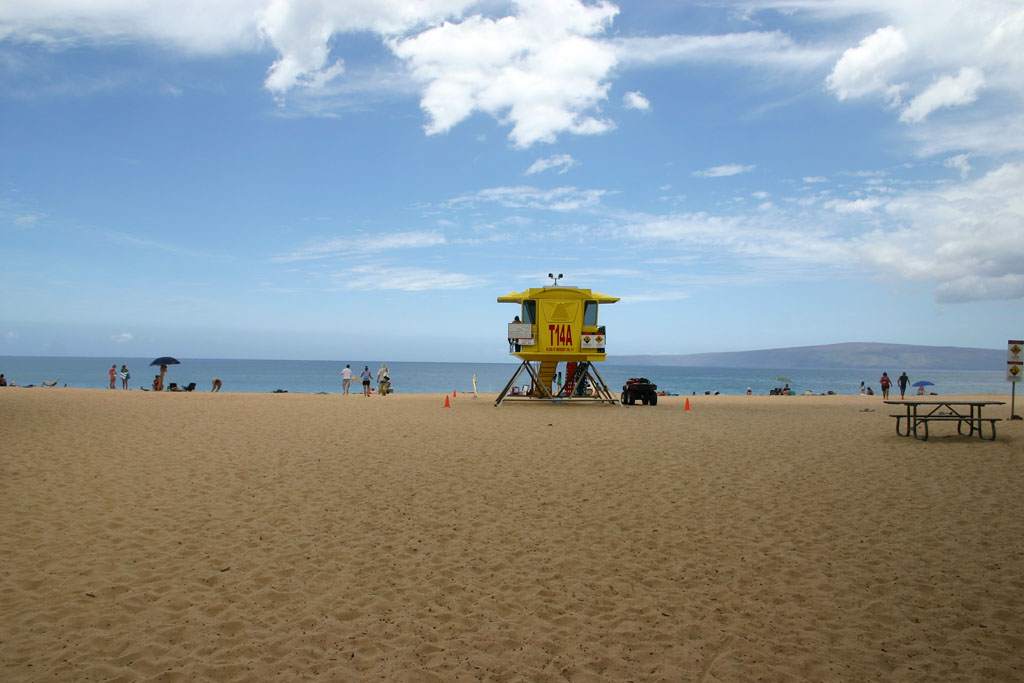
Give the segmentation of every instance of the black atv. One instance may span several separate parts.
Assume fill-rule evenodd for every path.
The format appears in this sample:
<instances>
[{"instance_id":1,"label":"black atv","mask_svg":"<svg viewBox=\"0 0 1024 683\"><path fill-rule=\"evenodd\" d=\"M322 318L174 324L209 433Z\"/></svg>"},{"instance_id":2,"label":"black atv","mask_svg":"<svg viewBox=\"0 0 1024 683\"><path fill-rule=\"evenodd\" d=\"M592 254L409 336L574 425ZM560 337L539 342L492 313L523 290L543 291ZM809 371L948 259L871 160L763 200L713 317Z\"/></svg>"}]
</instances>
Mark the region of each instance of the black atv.
<instances>
[{"instance_id":1,"label":"black atv","mask_svg":"<svg viewBox=\"0 0 1024 683\"><path fill-rule=\"evenodd\" d=\"M651 382L646 378L629 378L623 387L620 400L623 405L634 405L638 400L644 405L656 406L658 401L657 385Z\"/></svg>"}]
</instances>

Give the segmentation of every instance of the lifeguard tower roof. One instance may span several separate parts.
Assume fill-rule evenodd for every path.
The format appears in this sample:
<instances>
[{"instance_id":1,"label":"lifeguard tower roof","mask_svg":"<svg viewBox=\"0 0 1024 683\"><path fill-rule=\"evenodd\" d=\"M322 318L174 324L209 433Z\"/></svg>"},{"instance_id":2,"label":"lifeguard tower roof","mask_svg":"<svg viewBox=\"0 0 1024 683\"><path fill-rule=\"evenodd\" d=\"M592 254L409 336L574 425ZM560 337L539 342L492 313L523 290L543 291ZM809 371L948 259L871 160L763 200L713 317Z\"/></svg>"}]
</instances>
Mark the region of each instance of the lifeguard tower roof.
<instances>
[{"instance_id":1,"label":"lifeguard tower roof","mask_svg":"<svg viewBox=\"0 0 1024 683\"><path fill-rule=\"evenodd\" d=\"M541 299L550 297L567 298L577 298L595 301L599 304L609 304L618 302L620 298L602 294L587 289L565 286L548 286L550 287L531 288L523 292L513 292L497 298L500 303L521 303L525 300L532 299Z\"/></svg>"}]
</instances>

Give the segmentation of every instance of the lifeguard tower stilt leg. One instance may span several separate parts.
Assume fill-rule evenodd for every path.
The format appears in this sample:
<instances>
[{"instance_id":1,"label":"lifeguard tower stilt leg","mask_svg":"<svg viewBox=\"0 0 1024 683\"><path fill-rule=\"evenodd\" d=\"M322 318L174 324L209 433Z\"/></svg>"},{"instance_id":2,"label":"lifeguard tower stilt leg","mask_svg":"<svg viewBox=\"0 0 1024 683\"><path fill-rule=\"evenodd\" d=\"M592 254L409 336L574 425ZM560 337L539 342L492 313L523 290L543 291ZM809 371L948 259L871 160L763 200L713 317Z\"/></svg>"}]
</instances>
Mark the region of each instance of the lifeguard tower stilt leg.
<instances>
[{"instance_id":1,"label":"lifeguard tower stilt leg","mask_svg":"<svg viewBox=\"0 0 1024 683\"><path fill-rule=\"evenodd\" d=\"M523 401L548 400L554 403L576 400L620 405L620 400L613 395L593 364L589 362L581 362L572 378L564 385L563 390L556 395L552 395L549 389L542 381L538 373L531 362L523 361L496 399L495 406L499 406L505 401ZM525 369L532 381L533 390L530 394L521 396L510 396L511 389L516 386ZM578 393L577 388L584 386L588 381L593 388L592 396Z\"/></svg>"},{"instance_id":2,"label":"lifeguard tower stilt leg","mask_svg":"<svg viewBox=\"0 0 1024 683\"><path fill-rule=\"evenodd\" d=\"M518 380L524 370L528 373L532 381L533 390L532 394L539 394L539 398L546 399L552 398L549 388L543 384L537 372L530 361L523 361L517 369L515 373L499 394L495 402L495 406L499 406L504 400L534 400L538 396L509 397L509 393L513 387L517 385Z\"/></svg>"},{"instance_id":3,"label":"lifeguard tower stilt leg","mask_svg":"<svg viewBox=\"0 0 1024 683\"><path fill-rule=\"evenodd\" d=\"M573 377L563 386L563 390L559 393L559 397L564 397L571 400L575 398L582 398L593 401L610 403L619 405L620 401L614 397L593 363L585 361L579 364ZM585 396L579 393L579 387L583 386L589 381L593 388L593 396Z\"/></svg>"}]
</instances>

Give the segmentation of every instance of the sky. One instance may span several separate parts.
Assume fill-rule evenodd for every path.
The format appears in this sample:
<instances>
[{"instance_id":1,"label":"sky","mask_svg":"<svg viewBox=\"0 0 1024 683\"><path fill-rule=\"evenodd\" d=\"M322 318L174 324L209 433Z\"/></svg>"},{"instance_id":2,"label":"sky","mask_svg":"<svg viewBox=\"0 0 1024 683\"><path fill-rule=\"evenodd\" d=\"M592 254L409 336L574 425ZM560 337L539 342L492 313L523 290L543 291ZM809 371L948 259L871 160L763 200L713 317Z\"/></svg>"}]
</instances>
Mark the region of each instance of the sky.
<instances>
[{"instance_id":1,"label":"sky","mask_svg":"<svg viewBox=\"0 0 1024 683\"><path fill-rule=\"evenodd\" d=\"M601 310L610 354L677 354L774 348L859 341L992 348L1024 336L1024 5L1018 0L742 0L736 2L528 0L509 2L448 0L7 0L0 5L0 355L503 362L508 359L505 325L518 310L496 297L559 281L622 298Z\"/></svg>"}]
</instances>

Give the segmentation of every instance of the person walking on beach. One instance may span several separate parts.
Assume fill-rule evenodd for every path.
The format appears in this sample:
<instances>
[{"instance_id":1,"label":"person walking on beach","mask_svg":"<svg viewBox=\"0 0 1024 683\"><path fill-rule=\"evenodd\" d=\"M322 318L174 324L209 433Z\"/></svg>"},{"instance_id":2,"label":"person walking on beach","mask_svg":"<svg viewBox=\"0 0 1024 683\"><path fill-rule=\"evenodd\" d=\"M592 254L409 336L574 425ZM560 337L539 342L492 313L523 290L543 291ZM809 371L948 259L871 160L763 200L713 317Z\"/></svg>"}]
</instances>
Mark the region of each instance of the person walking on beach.
<instances>
[{"instance_id":1,"label":"person walking on beach","mask_svg":"<svg viewBox=\"0 0 1024 683\"><path fill-rule=\"evenodd\" d=\"M364 366L364 370L360 374L360 378L362 382L363 394L366 398L370 396L370 387L372 379L372 373L369 371L368 366Z\"/></svg>"},{"instance_id":2,"label":"person walking on beach","mask_svg":"<svg viewBox=\"0 0 1024 683\"><path fill-rule=\"evenodd\" d=\"M128 388L128 381L130 378L130 374L126 365L123 363L120 372L120 377L122 381L122 388L127 391Z\"/></svg>"},{"instance_id":3,"label":"person walking on beach","mask_svg":"<svg viewBox=\"0 0 1024 683\"><path fill-rule=\"evenodd\" d=\"M904 399L905 394L909 381L909 379L905 370L898 379L897 382L900 392L901 401Z\"/></svg>"},{"instance_id":4,"label":"person walking on beach","mask_svg":"<svg viewBox=\"0 0 1024 683\"><path fill-rule=\"evenodd\" d=\"M886 372L883 372L880 381L881 390L882 390L883 399L888 400L891 381Z\"/></svg>"},{"instance_id":5,"label":"person walking on beach","mask_svg":"<svg viewBox=\"0 0 1024 683\"><path fill-rule=\"evenodd\" d=\"M341 372L343 395L349 395L351 382L353 377L353 373L351 369L350 364L346 364L345 368Z\"/></svg>"},{"instance_id":6,"label":"person walking on beach","mask_svg":"<svg viewBox=\"0 0 1024 683\"><path fill-rule=\"evenodd\" d=\"M390 379L389 372L386 364L382 363L381 368L377 371L378 393L383 396L386 396L388 392L389 381Z\"/></svg>"},{"instance_id":7,"label":"person walking on beach","mask_svg":"<svg viewBox=\"0 0 1024 683\"><path fill-rule=\"evenodd\" d=\"M116 389L116 384L117 368L116 364L111 366L109 373L109 389Z\"/></svg>"}]
</instances>

